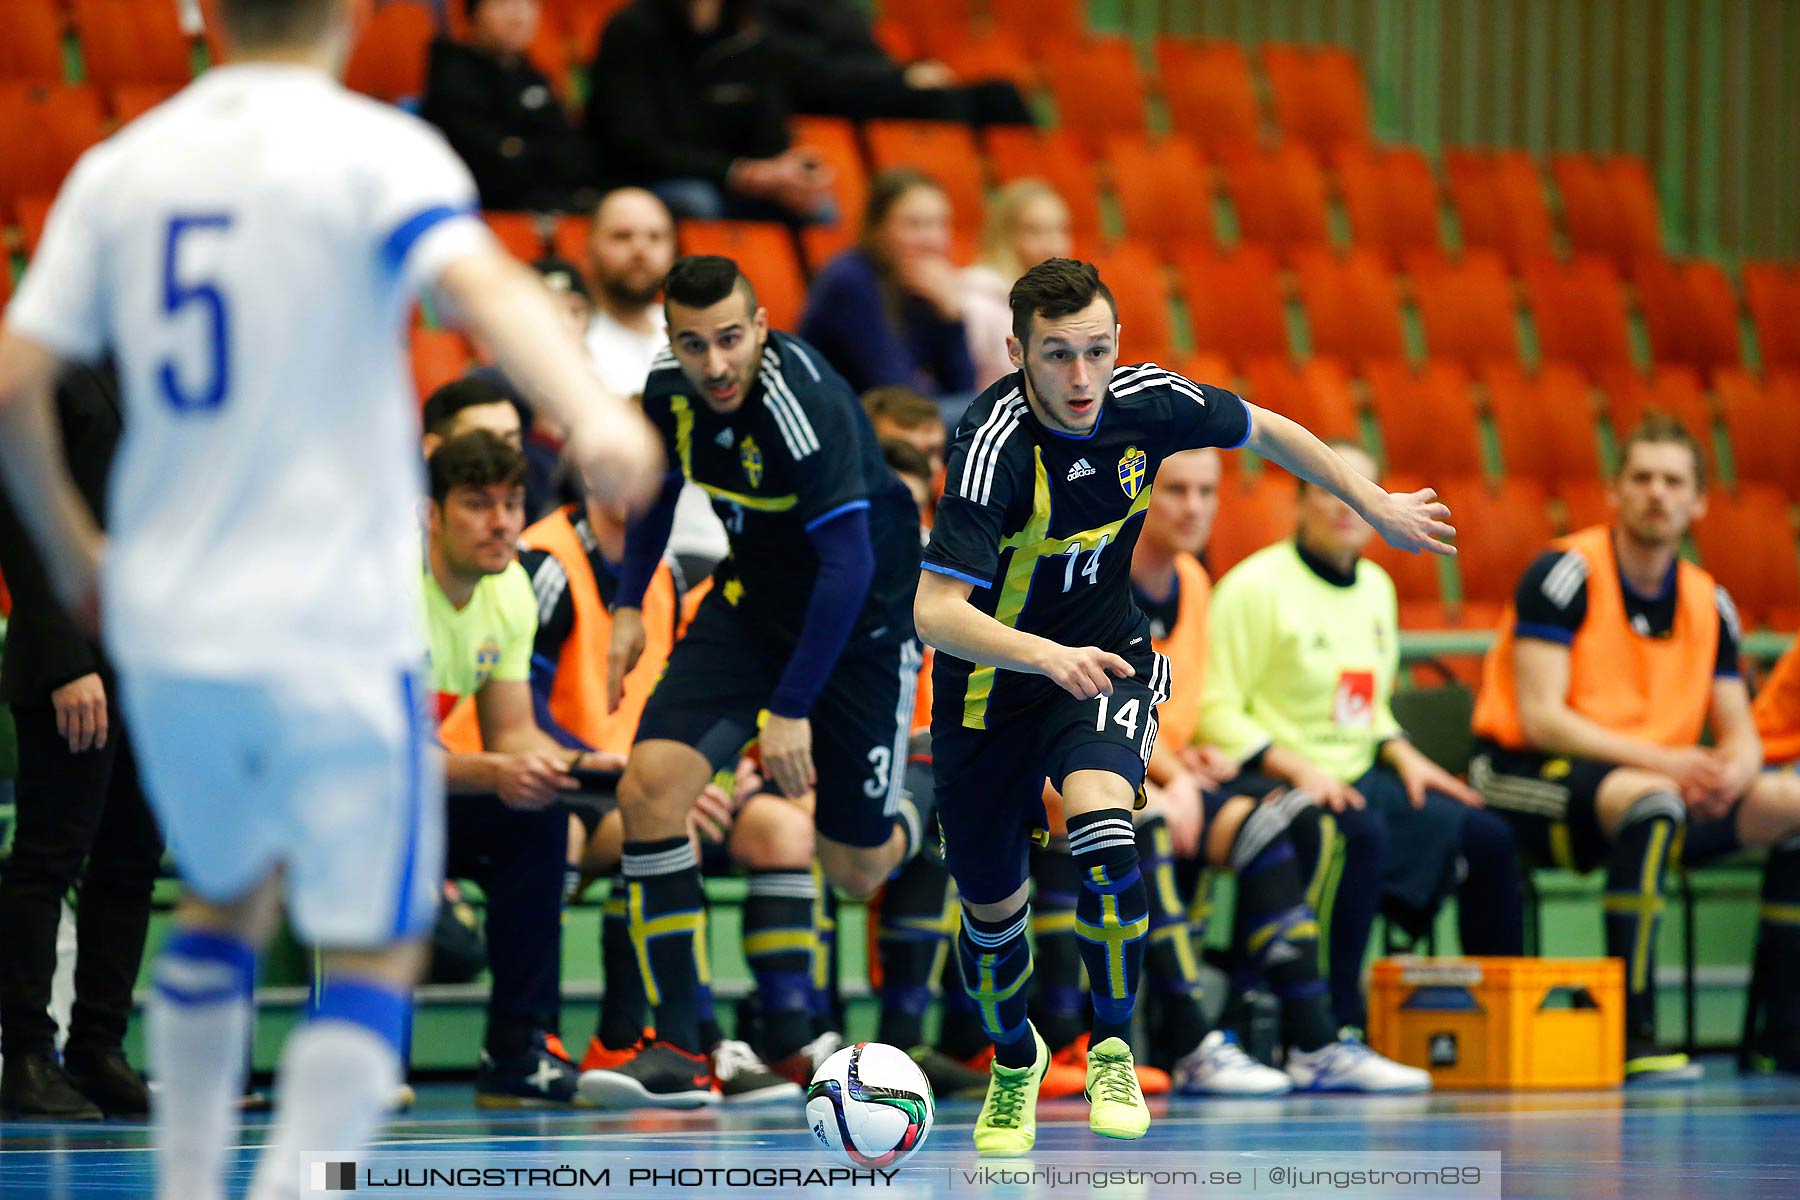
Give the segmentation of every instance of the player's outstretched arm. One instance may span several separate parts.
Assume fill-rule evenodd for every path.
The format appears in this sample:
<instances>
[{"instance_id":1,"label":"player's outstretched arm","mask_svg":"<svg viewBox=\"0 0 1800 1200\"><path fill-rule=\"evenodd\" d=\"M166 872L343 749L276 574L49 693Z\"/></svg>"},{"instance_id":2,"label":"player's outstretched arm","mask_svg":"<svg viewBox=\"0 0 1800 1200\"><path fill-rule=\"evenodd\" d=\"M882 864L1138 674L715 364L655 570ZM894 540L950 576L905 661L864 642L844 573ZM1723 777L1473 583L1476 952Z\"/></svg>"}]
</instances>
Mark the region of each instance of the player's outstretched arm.
<instances>
[{"instance_id":1,"label":"player's outstretched arm","mask_svg":"<svg viewBox=\"0 0 1800 1200\"><path fill-rule=\"evenodd\" d=\"M0 470L20 521L37 546L49 580L65 604L85 625L94 625L98 567L104 536L68 471L54 410L54 386L64 364L58 355L33 340L0 327Z\"/></svg>"},{"instance_id":2,"label":"player's outstretched arm","mask_svg":"<svg viewBox=\"0 0 1800 1200\"><path fill-rule=\"evenodd\" d=\"M1092 647L1067 647L1041 637L1008 627L969 604L972 584L928 569L922 571L915 601L915 625L922 639L939 650L971 662L1045 676L1080 700L1113 693L1112 678L1134 676L1135 670L1123 657Z\"/></svg>"},{"instance_id":3,"label":"player's outstretched arm","mask_svg":"<svg viewBox=\"0 0 1800 1200\"><path fill-rule=\"evenodd\" d=\"M1438 500L1435 490L1428 488L1409 494L1389 493L1354 470L1306 428L1284 416L1248 404L1253 428L1246 446L1302 478L1333 493L1354 508L1393 547L1411 552L1423 551L1454 556L1457 548L1448 540L1455 536L1448 507Z\"/></svg>"},{"instance_id":4,"label":"player's outstretched arm","mask_svg":"<svg viewBox=\"0 0 1800 1200\"><path fill-rule=\"evenodd\" d=\"M656 497L664 473L660 437L638 409L603 388L543 286L530 271L497 248L487 248L452 261L439 276L437 287L464 321L489 343L507 377L564 433L568 452L583 470L589 489L603 502L641 510Z\"/></svg>"}]
</instances>

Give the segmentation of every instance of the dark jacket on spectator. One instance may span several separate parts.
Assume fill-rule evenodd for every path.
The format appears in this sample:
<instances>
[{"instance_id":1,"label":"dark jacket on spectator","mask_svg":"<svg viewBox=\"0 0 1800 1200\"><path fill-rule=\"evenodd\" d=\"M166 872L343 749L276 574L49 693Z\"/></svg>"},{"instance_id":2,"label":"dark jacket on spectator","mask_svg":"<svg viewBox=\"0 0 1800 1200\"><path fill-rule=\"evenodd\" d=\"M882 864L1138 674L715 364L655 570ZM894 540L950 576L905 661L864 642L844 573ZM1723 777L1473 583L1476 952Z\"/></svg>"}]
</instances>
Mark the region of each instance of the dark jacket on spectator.
<instances>
[{"instance_id":1,"label":"dark jacket on spectator","mask_svg":"<svg viewBox=\"0 0 1800 1200\"><path fill-rule=\"evenodd\" d=\"M567 207L576 191L594 184L593 162L586 141L573 128L547 78L524 58L501 59L463 43L440 37L431 45L428 79L421 115L440 129L474 175L484 207L496 209L554 209ZM517 152L507 154L508 142Z\"/></svg>"},{"instance_id":2,"label":"dark jacket on spectator","mask_svg":"<svg viewBox=\"0 0 1800 1200\"><path fill-rule=\"evenodd\" d=\"M589 73L590 89L585 125L610 185L646 184L675 179L699 179L723 186L734 159L772 157L788 148L788 108L779 59L743 4L728 3L718 32L697 36L687 28L680 0L636 0L607 22Z\"/></svg>"},{"instance_id":3,"label":"dark jacket on spectator","mask_svg":"<svg viewBox=\"0 0 1800 1200\"><path fill-rule=\"evenodd\" d=\"M44 573L36 550L18 519L5 492L0 489L0 564L14 601L0 664L0 701L11 703L44 703L52 691L87 674L106 669L99 646L82 632L56 597ZM79 491L98 518L104 519L107 477L122 428L117 382L110 369L74 366L66 374L56 391L56 409L67 460Z\"/></svg>"},{"instance_id":4,"label":"dark jacket on spectator","mask_svg":"<svg viewBox=\"0 0 1800 1200\"><path fill-rule=\"evenodd\" d=\"M897 313L887 297L876 264L861 250L848 251L829 262L815 280L799 329L800 336L818 348L859 395L875 386L900 384L914 387L932 396L965 394L974 391L974 376L962 320L945 320L928 302L908 294L899 300Z\"/></svg>"}]
</instances>

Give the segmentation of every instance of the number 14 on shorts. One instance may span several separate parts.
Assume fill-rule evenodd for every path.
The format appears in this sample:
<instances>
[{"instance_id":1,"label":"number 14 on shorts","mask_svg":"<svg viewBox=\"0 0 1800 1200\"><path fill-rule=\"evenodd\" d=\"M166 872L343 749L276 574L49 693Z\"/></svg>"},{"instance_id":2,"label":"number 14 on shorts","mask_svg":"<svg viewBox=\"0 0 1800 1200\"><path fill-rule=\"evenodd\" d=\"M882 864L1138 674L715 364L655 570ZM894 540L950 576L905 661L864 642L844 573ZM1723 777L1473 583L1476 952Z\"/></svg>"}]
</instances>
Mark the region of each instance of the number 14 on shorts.
<instances>
[{"instance_id":1,"label":"number 14 on shorts","mask_svg":"<svg viewBox=\"0 0 1800 1200\"><path fill-rule=\"evenodd\" d=\"M1135 741L1138 733L1141 699L1136 696L1120 704L1111 714L1112 723L1125 730L1126 739ZM1095 728L1096 732L1106 732L1109 708L1112 697L1104 694L1097 698L1097 714Z\"/></svg>"}]
</instances>

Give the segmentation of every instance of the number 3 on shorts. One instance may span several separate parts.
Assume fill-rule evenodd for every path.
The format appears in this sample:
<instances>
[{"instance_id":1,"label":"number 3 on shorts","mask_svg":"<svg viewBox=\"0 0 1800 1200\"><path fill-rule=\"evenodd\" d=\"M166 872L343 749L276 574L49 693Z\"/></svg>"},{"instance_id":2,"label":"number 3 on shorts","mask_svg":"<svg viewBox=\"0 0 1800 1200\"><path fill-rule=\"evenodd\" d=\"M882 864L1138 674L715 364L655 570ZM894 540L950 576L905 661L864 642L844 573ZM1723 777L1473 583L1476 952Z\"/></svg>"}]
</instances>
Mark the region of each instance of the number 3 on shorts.
<instances>
[{"instance_id":1,"label":"number 3 on shorts","mask_svg":"<svg viewBox=\"0 0 1800 1200\"><path fill-rule=\"evenodd\" d=\"M1127 739L1135 741L1137 736L1140 708L1140 698L1134 697L1118 707L1112 714L1112 720L1114 724L1124 729ZM1097 732L1106 732L1109 704L1111 697L1104 694L1098 697L1098 708L1095 728Z\"/></svg>"},{"instance_id":2,"label":"number 3 on shorts","mask_svg":"<svg viewBox=\"0 0 1800 1200\"><path fill-rule=\"evenodd\" d=\"M865 781L863 791L868 798L883 798L889 791L892 753L891 748L884 746L877 746L868 751L868 758L872 768L871 777Z\"/></svg>"}]
</instances>

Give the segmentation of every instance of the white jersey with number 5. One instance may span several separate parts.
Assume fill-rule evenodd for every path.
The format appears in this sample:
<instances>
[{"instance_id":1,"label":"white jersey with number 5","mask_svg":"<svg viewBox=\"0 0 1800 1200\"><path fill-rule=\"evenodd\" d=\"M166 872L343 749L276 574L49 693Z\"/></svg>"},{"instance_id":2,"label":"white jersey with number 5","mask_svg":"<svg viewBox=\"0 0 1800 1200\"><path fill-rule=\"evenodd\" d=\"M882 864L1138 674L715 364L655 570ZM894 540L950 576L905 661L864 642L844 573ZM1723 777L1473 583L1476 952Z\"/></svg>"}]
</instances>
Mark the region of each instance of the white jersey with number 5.
<instances>
[{"instance_id":1,"label":"white jersey with number 5","mask_svg":"<svg viewBox=\"0 0 1800 1200\"><path fill-rule=\"evenodd\" d=\"M423 656L416 597L421 472L415 395L403 335L413 299L451 260L484 245L473 180L437 134L407 114L351 94L317 71L262 64L220 67L84 156L55 202L41 246L6 317L10 327L73 360L114 356L126 401L125 435L111 479L103 599L109 648L120 665L194 676L284 675L324 660L398 665Z\"/></svg>"}]
</instances>

